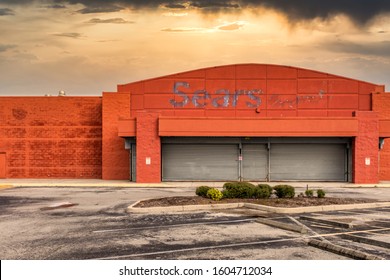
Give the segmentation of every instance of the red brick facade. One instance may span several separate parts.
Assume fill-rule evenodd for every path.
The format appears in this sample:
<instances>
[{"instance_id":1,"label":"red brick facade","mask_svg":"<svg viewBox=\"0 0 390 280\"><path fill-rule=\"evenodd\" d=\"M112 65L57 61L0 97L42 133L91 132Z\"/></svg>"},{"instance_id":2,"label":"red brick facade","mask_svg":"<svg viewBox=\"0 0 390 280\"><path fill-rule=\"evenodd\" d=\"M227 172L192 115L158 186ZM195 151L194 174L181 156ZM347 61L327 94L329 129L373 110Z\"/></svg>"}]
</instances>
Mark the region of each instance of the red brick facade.
<instances>
[{"instance_id":1,"label":"red brick facade","mask_svg":"<svg viewBox=\"0 0 390 280\"><path fill-rule=\"evenodd\" d=\"M347 137L351 139L353 152L352 161L353 183L376 183L380 180L390 180L390 142L384 141L384 147L379 145L390 136L390 94L384 92L384 87L373 84L310 70L284 66L255 64L241 64L201 69L118 86L118 92L106 93L101 97L0 97L0 178L83 178L130 179L130 148L125 146L125 138L131 139L136 147L136 180L144 183L161 181L161 137L206 137Z\"/></svg>"},{"instance_id":2,"label":"red brick facade","mask_svg":"<svg viewBox=\"0 0 390 280\"><path fill-rule=\"evenodd\" d=\"M129 179L129 151L125 149L124 139L118 137L118 122L122 119L126 119L130 117L130 97L128 94L108 93L104 93L103 98L103 125L102 132L104 141L102 147L102 178L114 180L119 179Z\"/></svg>"},{"instance_id":3,"label":"red brick facade","mask_svg":"<svg viewBox=\"0 0 390 280\"><path fill-rule=\"evenodd\" d=\"M378 115L380 122L380 126L379 130L381 131L381 137L386 138L390 137L390 93L373 93L373 109ZM379 173L379 180L383 181L384 180L390 180L390 139L385 140L384 144L379 154L379 160L380 164Z\"/></svg>"},{"instance_id":4,"label":"red brick facade","mask_svg":"<svg viewBox=\"0 0 390 280\"><path fill-rule=\"evenodd\" d=\"M158 134L158 123L159 113L153 112L139 111L137 115L136 136L137 134L137 182L144 183L157 182L161 181L161 145L160 138Z\"/></svg>"},{"instance_id":5,"label":"red brick facade","mask_svg":"<svg viewBox=\"0 0 390 280\"><path fill-rule=\"evenodd\" d=\"M0 97L0 152L6 160L4 177L9 178L101 178L102 157L101 156L102 132L101 97Z\"/></svg>"},{"instance_id":6,"label":"red brick facade","mask_svg":"<svg viewBox=\"0 0 390 280\"><path fill-rule=\"evenodd\" d=\"M376 112L360 111L362 112L356 112L356 116L358 119L358 134L354 140L353 155L354 177L353 181L356 183L373 183L378 182L379 176L378 178L379 140L379 121Z\"/></svg>"}]
</instances>

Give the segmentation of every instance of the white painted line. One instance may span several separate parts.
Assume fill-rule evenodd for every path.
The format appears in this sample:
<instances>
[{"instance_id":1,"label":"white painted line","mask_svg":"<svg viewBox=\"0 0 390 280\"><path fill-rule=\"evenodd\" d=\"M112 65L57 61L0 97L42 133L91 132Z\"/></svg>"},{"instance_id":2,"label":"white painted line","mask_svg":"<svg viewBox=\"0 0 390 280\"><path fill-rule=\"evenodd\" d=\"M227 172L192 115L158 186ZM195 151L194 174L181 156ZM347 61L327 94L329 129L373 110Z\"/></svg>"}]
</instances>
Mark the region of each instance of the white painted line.
<instances>
[{"instance_id":1,"label":"white painted line","mask_svg":"<svg viewBox=\"0 0 390 280\"><path fill-rule=\"evenodd\" d=\"M312 223L311 226L314 227L319 228L330 229L334 229L334 227L322 225L320 224Z\"/></svg>"},{"instance_id":2,"label":"white painted line","mask_svg":"<svg viewBox=\"0 0 390 280\"><path fill-rule=\"evenodd\" d=\"M245 219L229 221L206 222L189 223L177 224L173 225L155 226L144 227L128 228L114 229L100 230L92 231L94 233L119 232L122 231L127 231L143 229L147 229L166 228L179 227L195 225L203 225L222 224L236 223L254 221L257 219L255 218L251 218L249 219Z\"/></svg>"},{"instance_id":3,"label":"white painted line","mask_svg":"<svg viewBox=\"0 0 390 280\"><path fill-rule=\"evenodd\" d=\"M371 233L371 235L373 235L376 236L374 235L379 236L389 236L389 234L387 233L373 232L375 233Z\"/></svg>"},{"instance_id":4,"label":"white painted line","mask_svg":"<svg viewBox=\"0 0 390 280\"><path fill-rule=\"evenodd\" d=\"M344 234L349 234L362 233L366 233L377 232L390 230L390 226L389 228L379 228L367 230L363 230L353 231L343 232L335 233L321 234L320 236L326 237L327 236L336 236ZM308 237L311 238L311 237L312 236ZM313 237L315 237L314 235Z\"/></svg>"},{"instance_id":5,"label":"white painted line","mask_svg":"<svg viewBox=\"0 0 390 280\"><path fill-rule=\"evenodd\" d=\"M381 231L390 230L390 227L385 229L377 229L356 231L344 232L333 233L317 235L299 237L291 238L285 238L281 239L264 241L243 243L227 244L223 245L209 246L188 248L172 250L161 251L145 253L133 254L117 256L110 256L102 258L97 258L94 260L111 260L123 258L141 257L154 255L175 253L182 252L186 252L204 250L217 249L230 248L242 246L259 245L264 244L268 244L281 242L298 240L302 240L310 238L314 238L332 236L336 236L340 235L349 234L369 232L377 232Z\"/></svg>"},{"instance_id":6,"label":"white painted line","mask_svg":"<svg viewBox=\"0 0 390 280\"><path fill-rule=\"evenodd\" d=\"M224 248L228 248L240 246L246 246L264 244L275 243L287 241L303 239L300 237L297 238L290 238L274 240L264 241L255 242L241 243L229 244L212 246L198 247L180 249L172 250L161 251L146 253L133 254L118 256L114 256L103 258L98 258L94 260L110 260L122 258L139 257L154 255L165 254L181 252L197 251L202 250L219 249Z\"/></svg>"}]
</instances>

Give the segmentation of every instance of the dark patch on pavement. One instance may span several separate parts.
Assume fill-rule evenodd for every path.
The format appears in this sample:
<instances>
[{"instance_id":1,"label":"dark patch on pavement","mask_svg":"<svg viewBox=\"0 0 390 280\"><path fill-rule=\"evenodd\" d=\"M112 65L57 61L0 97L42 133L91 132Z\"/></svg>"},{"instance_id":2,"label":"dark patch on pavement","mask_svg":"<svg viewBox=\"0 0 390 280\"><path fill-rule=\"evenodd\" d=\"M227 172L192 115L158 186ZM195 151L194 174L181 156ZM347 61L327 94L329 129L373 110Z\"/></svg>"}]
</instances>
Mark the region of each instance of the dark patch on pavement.
<instances>
[{"instance_id":1,"label":"dark patch on pavement","mask_svg":"<svg viewBox=\"0 0 390 280\"><path fill-rule=\"evenodd\" d=\"M20 206L24 206L28 204L34 204L46 202L55 200L52 198L48 198L44 197L38 198L25 197L15 196L0 196L0 213L8 209L6 208L15 208Z\"/></svg>"}]
</instances>

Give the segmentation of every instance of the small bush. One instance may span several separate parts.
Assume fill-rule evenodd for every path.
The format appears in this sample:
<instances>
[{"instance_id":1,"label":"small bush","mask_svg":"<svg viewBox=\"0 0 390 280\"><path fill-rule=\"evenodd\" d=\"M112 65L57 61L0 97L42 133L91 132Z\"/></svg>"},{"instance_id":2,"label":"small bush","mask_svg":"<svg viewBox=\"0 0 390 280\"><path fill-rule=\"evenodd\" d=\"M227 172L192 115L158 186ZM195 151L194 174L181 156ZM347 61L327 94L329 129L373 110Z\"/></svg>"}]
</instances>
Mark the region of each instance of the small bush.
<instances>
[{"instance_id":1,"label":"small bush","mask_svg":"<svg viewBox=\"0 0 390 280\"><path fill-rule=\"evenodd\" d=\"M293 198L295 195L295 191L294 187L293 187L289 185L277 185L272 188L275 190L275 193L278 198Z\"/></svg>"},{"instance_id":2,"label":"small bush","mask_svg":"<svg viewBox=\"0 0 390 280\"><path fill-rule=\"evenodd\" d=\"M325 191L321 189L318 189L317 192L317 197L320 198L324 198L325 196Z\"/></svg>"},{"instance_id":3,"label":"small bush","mask_svg":"<svg viewBox=\"0 0 390 280\"><path fill-rule=\"evenodd\" d=\"M305 191L305 195L308 197L313 197L313 190L306 189L308 190Z\"/></svg>"},{"instance_id":4,"label":"small bush","mask_svg":"<svg viewBox=\"0 0 390 280\"><path fill-rule=\"evenodd\" d=\"M270 197L272 194L273 190L271 186L267 184L258 184L255 189L254 196L256 198L270 198Z\"/></svg>"},{"instance_id":5,"label":"small bush","mask_svg":"<svg viewBox=\"0 0 390 280\"><path fill-rule=\"evenodd\" d=\"M205 186L201 186L197 188L195 192L196 194L197 195L203 197L207 197L207 193L209 189L210 191L211 187Z\"/></svg>"},{"instance_id":6,"label":"small bush","mask_svg":"<svg viewBox=\"0 0 390 280\"><path fill-rule=\"evenodd\" d=\"M223 197L223 195L221 191L217 189L213 188L210 188L207 192L207 197L215 201L218 201L222 199Z\"/></svg>"},{"instance_id":7,"label":"small bush","mask_svg":"<svg viewBox=\"0 0 390 280\"><path fill-rule=\"evenodd\" d=\"M253 198L255 195L256 186L252 184L248 182L228 182L224 184L222 194L223 192L224 197L229 198Z\"/></svg>"}]
</instances>

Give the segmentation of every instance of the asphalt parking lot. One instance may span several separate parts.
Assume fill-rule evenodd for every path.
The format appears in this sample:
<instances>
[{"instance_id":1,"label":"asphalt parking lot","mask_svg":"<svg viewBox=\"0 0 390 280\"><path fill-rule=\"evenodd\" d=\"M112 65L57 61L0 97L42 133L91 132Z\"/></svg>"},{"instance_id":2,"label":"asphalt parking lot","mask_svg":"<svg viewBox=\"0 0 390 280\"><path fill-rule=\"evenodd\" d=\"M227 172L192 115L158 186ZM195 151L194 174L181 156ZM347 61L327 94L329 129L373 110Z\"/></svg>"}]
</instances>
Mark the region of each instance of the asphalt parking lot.
<instances>
[{"instance_id":1,"label":"asphalt parking lot","mask_svg":"<svg viewBox=\"0 0 390 280\"><path fill-rule=\"evenodd\" d=\"M142 214L126 213L126 207L139 200L158 197L194 194L194 188L115 188L111 187L85 188L51 188L23 187L0 190L0 259L7 259L155 259L220 259L321 260L336 260L356 258L356 254L348 252L357 252L369 258L390 260L390 207L288 215L284 214L274 214L244 209L219 211L161 214ZM382 198L389 201L390 188L376 188L371 190L353 189L332 189L333 196L348 194L352 197L376 197L380 192ZM298 226L305 229L305 233L288 230L260 222L259 219L278 222ZM62 203L70 207L49 208Z\"/></svg>"}]
</instances>

